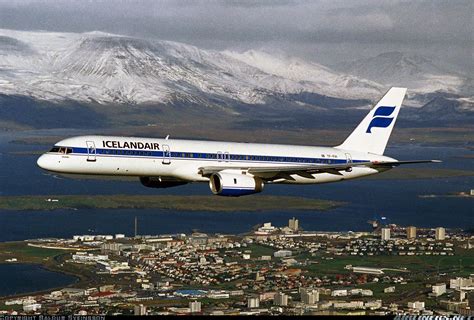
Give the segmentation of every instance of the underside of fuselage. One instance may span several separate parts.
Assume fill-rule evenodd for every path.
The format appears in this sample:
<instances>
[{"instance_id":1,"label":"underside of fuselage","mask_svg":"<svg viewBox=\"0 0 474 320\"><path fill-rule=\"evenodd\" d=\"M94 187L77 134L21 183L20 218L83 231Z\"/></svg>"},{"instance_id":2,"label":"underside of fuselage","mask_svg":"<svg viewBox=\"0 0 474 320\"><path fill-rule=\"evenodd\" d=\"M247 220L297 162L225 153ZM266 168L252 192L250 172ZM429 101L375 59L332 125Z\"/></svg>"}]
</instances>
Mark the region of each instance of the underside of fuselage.
<instances>
[{"instance_id":1,"label":"underside of fuselage","mask_svg":"<svg viewBox=\"0 0 474 320\"><path fill-rule=\"evenodd\" d=\"M320 184L334 182L359 178L389 170L391 167L376 168L378 169L368 168L353 168L350 172L332 173L306 174L281 174L277 177L262 178L265 184ZM168 182L174 182L182 184L202 182L206 183L210 181L209 177L199 177L199 179L193 180L181 179L175 176L151 175L138 175L126 173L105 174L99 173L88 174L71 172L59 172L51 171L50 175L62 177L70 179L87 180L97 180L120 181L132 182L143 181L145 178Z\"/></svg>"}]
</instances>

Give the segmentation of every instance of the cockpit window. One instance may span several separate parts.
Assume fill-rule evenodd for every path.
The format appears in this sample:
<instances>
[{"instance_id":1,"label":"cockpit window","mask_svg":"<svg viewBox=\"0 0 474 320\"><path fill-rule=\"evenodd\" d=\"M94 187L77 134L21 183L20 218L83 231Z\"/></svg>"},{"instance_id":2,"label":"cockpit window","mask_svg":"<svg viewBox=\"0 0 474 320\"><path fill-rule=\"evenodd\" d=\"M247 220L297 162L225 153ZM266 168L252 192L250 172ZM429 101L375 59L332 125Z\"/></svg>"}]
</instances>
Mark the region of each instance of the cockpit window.
<instances>
[{"instance_id":1,"label":"cockpit window","mask_svg":"<svg viewBox=\"0 0 474 320\"><path fill-rule=\"evenodd\" d=\"M62 147L58 147L54 146L49 152L55 153L68 154L72 153L73 151L73 149L71 148Z\"/></svg>"}]
</instances>

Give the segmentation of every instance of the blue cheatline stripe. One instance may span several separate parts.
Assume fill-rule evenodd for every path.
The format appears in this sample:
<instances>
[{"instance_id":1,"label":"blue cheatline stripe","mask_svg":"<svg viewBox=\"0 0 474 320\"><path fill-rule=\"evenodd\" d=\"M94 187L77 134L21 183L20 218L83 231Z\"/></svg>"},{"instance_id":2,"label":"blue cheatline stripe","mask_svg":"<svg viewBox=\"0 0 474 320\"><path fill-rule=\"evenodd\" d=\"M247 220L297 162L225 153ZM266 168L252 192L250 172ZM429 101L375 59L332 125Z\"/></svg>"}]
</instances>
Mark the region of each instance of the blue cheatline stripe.
<instances>
[{"instance_id":1,"label":"blue cheatline stripe","mask_svg":"<svg viewBox=\"0 0 474 320\"><path fill-rule=\"evenodd\" d=\"M214 161L218 160L224 162L247 162L270 163L281 163L304 164L343 164L347 163L347 159L308 158L300 157L271 156L255 155L229 154L224 159L222 154L217 155L217 153L184 152L170 152L169 155L165 152L161 151L137 150L119 149L96 149L96 156L117 157L157 158L163 158L165 153L167 158L174 160L178 159L183 160L194 159L203 161L204 160L209 160ZM89 155L88 148L69 147L73 149L72 155ZM352 163L366 162L369 160L352 160Z\"/></svg>"}]
</instances>

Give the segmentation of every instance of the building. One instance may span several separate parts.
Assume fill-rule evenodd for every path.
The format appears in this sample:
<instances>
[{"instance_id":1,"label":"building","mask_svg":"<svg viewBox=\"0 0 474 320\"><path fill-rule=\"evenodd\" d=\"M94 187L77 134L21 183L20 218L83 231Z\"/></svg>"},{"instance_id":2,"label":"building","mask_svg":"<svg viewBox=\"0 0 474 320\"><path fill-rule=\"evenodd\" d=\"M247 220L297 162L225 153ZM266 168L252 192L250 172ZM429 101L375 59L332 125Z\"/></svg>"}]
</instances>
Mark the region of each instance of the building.
<instances>
[{"instance_id":1,"label":"building","mask_svg":"<svg viewBox=\"0 0 474 320\"><path fill-rule=\"evenodd\" d=\"M191 301L189 304L189 308L191 313L200 313L201 311L201 302L199 301Z\"/></svg>"},{"instance_id":2,"label":"building","mask_svg":"<svg viewBox=\"0 0 474 320\"><path fill-rule=\"evenodd\" d=\"M294 217L291 219L289 219L288 227L293 231L298 231L299 229L299 220Z\"/></svg>"},{"instance_id":3,"label":"building","mask_svg":"<svg viewBox=\"0 0 474 320\"><path fill-rule=\"evenodd\" d=\"M331 292L331 296L336 297L346 296L348 295L348 291L345 289L337 289L339 290L334 290Z\"/></svg>"},{"instance_id":4,"label":"building","mask_svg":"<svg viewBox=\"0 0 474 320\"><path fill-rule=\"evenodd\" d=\"M259 303L260 301L258 297L250 297L250 299L249 297L247 301L248 303L248 308L259 308Z\"/></svg>"},{"instance_id":5,"label":"building","mask_svg":"<svg viewBox=\"0 0 474 320\"><path fill-rule=\"evenodd\" d=\"M283 257L288 257L292 255L292 252L289 250L280 250L275 252L274 253L274 257L280 258Z\"/></svg>"},{"instance_id":6,"label":"building","mask_svg":"<svg viewBox=\"0 0 474 320\"><path fill-rule=\"evenodd\" d=\"M134 315L142 316L143 315L147 315L147 308L143 304L139 304L134 306Z\"/></svg>"},{"instance_id":7,"label":"building","mask_svg":"<svg viewBox=\"0 0 474 320\"><path fill-rule=\"evenodd\" d=\"M467 301L460 301L444 300L440 300L440 305L446 309L446 310L457 313L462 314L469 308L469 302Z\"/></svg>"},{"instance_id":8,"label":"building","mask_svg":"<svg viewBox=\"0 0 474 320\"><path fill-rule=\"evenodd\" d=\"M255 281L265 281L265 277L263 275L262 276L258 270L255 277Z\"/></svg>"},{"instance_id":9,"label":"building","mask_svg":"<svg viewBox=\"0 0 474 320\"><path fill-rule=\"evenodd\" d=\"M415 239L416 237L416 227L412 226L410 226L406 228L407 239Z\"/></svg>"},{"instance_id":10,"label":"building","mask_svg":"<svg viewBox=\"0 0 474 320\"><path fill-rule=\"evenodd\" d=\"M303 304L313 305L317 302L319 301L319 291L313 289L309 289L304 288L300 289L301 298L301 302L305 303Z\"/></svg>"},{"instance_id":11,"label":"building","mask_svg":"<svg viewBox=\"0 0 474 320\"><path fill-rule=\"evenodd\" d=\"M273 300L276 293L276 292L271 291L273 292L264 292L259 295L260 302L261 301L266 301Z\"/></svg>"},{"instance_id":12,"label":"building","mask_svg":"<svg viewBox=\"0 0 474 320\"><path fill-rule=\"evenodd\" d=\"M375 310L382 308L382 300L375 300L371 301L368 301L364 303L364 306L366 309Z\"/></svg>"},{"instance_id":13,"label":"building","mask_svg":"<svg viewBox=\"0 0 474 320\"><path fill-rule=\"evenodd\" d=\"M373 296L373 291L369 289L365 289L353 288L355 289L350 289L350 291L348 293L353 296L355 295L368 296Z\"/></svg>"},{"instance_id":14,"label":"building","mask_svg":"<svg viewBox=\"0 0 474 320\"><path fill-rule=\"evenodd\" d=\"M417 301L413 302L409 302L407 303L407 307L410 309L417 310L422 311L420 310L424 310L425 306L425 302Z\"/></svg>"},{"instance_id":15,"label":"building","mask_svg":"<svg viewBox=\"0 0 474 320\"><path fill-rule=\"evenodd\" d=\"M450 286L448 286L452 289L461 290L461 288L463 288L474 287L474 276L472 273L469 278L466 278L458 277L454 279L450 279Z\"/></svg>"},{"instance_id":16,"label":"building","mask_svg":"<svg viewBox=\"0 0 474 320\"><path fill-rule=\"evenodd\" d=\"M435 233L435 239L438 240L445 240L445 228L441 227L437 227L439 228L436 228Z\"/></svg>"},{"instance_id":17,"label":"building","mask_svg":"<svg viewBox=\"0 0 474 320\"><path fill-rule=\"evenodd\" d=\"M113 253L118 255L120 251L123 246L123 244L115 242L110 242L106 243L103 243L100 248L101 248L102 252L107 253Z\"/></svg>"},{"instance_id":18,"label":"building","mask_svg":"<svg viewBox=\"0 0 474 320\"><path fill-rule=\"evenodd\" d=\"M346 309L350 310L359 309L363 309L364 307L364 302L362 301L349 301L351 302L343 301L336 301L332 303L333 308L336 309Z\"/></svg>"},{"instance_id":19,"label":"building","mask_svg":"<svg viewBox=\"0 0 474 320\"><path fill-rule=\"evenodd\" d=\"M26 312L35 312L41 309L41 304L36 303L33 303L29 304L23 304L23 311Z\"/></svg>"},{"instance_id":20,"label":"building","mask_svg":"<svg viewBox=\"0 0 474 320\"><path fill-rule=\"evenodd\" d=\"M288 295L284 293L280 292L277 292L274 297L273 304L279 306L287 306L288 304Z\"/></svg>"},{"instance_id":21,"label":"building","mask_svg":"<svg viewBox=\"0 0 474 320\"><path fill-rule=\"evenodd\" d=\"M394 286L389 286L391 287L384 288L384 293L391 293L395 292L395 288L397 287Z\"/></svg>"},{"instance_id":22,"label":"building","mask_svg":"<svg viewBox=\"0 0 474 320\"><path fill-rule=\"evenodd\" d=\"M458 301L463 302L466 298L466 292L462 290L458 290L460 291L456 291L455 295L455 299Z\"/></svg>"},{"instance_id":23,"label":"building","mask_svg":"<svg viewBox=\"0 0 474 320\"><path fill-rule=\"evenodd\" d=\"M74 254L73 253L72 258L74 262L83 263L93 262L104 261L108 260L108 255L95 255L90 253L80 252L76 252L76 254Z\"/></svg>"},{"instance_id":24,"label":"building","mask_svg":"<svg viewBox=\"0 0 474 320\"><path fill-rule=\"evenodd\" d=\"M352 267L352 272L357 273L362 273L378 275L384 274L384 272L383 270L379 268L365 267Z\"/></svg>"},{"instance_id":25,"label":"building","mask_svg":"<svg viewBox=\"0 0 474 320\"><path fill-rule=\"evenodd\" d=\"M439 283L432 286L432 294L437 297L443 295L445 292L446 294L446 284L444 283Z\"/></svg>"},{"instance_id":26,"label":"building","mask_svg":"<svg viewBox=\"0 0 474 320\"><path fill-rule=\"evenodd\" d=\"M276 229L275 227L271 225L271 222L266 222L268 223L264 223L262 227L258 228L258 231L268 233L274 232Z\"/></svg>"},{"instance_id":27,"label":"building","mask_svg":"<svg viewBox=\"0 0 474 320\"><path fill-rule=\"evenodd\" d=\"M381 231L381 240L384 241L390 240L390 228L382 228Z\"/></svg>"}]
</instances>

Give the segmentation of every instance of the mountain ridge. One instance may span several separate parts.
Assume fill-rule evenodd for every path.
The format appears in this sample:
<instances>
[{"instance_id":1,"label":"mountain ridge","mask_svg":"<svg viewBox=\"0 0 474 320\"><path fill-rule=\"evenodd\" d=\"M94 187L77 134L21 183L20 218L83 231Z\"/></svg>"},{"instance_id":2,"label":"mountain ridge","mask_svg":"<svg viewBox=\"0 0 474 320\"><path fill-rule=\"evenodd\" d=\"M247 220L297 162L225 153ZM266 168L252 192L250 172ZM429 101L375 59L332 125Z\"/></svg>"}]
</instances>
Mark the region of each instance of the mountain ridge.
<instances>
[{"instance_id":1,"label":"mountain ridge","mask_svg":"<svg viewBox=\"0 0 474 320\"><path fill-rule=\"evenodd\" d=\"M338 71L314 62L310 62L294 57L283 57L256 50L242 52L207 50L177 42L158 40L150 40L95 31L83 33L71 33L20 31L0 29L0 114L12 120L8 112L20 104L25 111L29 103L39 106L36 110L39 118L41 110L68 105L72 114L80 114L80 104L107 116L133 106L142 106L146 112L176 114L171 108L183 108L195 114L219 115L232 117L252 114L252 118L278 118L279 114L288 112L298 119L305 119L304 115L324 111L328 116L339 108L350 109L367 108L385 92L398 79L377 79L377 71L403 60L405 65L397 76L399 81L404 80L420 85L410 90L404 105L422 107L437 99L432 112L440 113L440 102L449 100L449 110L457 112L449 119L471 115L474 108L472 93L472 81L437 67L425 58L414 58L402 53L388 53L360 62L353 62L354 74ZM363 63L374 63L362 78ZM20 102L22 96L27 103Z\"/></svg>"}]
</instances>

